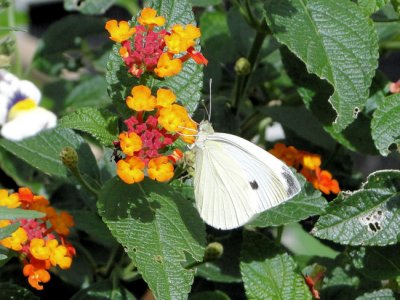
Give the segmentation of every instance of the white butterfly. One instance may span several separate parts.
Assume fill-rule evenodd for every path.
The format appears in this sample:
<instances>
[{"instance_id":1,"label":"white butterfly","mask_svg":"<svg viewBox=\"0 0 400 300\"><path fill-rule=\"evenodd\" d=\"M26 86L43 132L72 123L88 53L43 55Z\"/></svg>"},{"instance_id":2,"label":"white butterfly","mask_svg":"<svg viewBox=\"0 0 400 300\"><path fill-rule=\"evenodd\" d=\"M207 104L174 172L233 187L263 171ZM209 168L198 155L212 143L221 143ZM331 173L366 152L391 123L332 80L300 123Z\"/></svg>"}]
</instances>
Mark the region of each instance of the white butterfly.
<instances>
[{"instance_id":1,"label":"white butterfly","mask_svg":"<svg viewBox=\"0 0 400 300\"><path fill-rule=\"evenodd\" d=\"M202 121L199 126L199 131L193 149L195 154L194 173L195 202L201 217L207 224L219 229L232 229L244 225L258 214L279 204L295 196L300 190L300 184L290 169L285 164L263 149L244 139L234 135L215 132L208 121Z\"/></svg>"}]
</instances>

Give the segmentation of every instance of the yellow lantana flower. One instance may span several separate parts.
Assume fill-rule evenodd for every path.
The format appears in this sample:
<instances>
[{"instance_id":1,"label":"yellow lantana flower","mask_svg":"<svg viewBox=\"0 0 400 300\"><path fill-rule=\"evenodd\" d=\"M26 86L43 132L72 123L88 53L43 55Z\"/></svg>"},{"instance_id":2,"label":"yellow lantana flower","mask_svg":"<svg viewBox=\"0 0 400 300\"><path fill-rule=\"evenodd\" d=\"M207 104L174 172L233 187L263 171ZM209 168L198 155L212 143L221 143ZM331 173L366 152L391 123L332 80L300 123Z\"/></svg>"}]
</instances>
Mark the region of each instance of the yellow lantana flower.
<instances>
[{"instance_id":1,"label":"yellow lantana flower","mask_svg":"<svg viewBox=\"0 0 400 300\"><path fill-rule=\"evenodd\" d=\"M152 94L151 96L151 91L148 87L143 85L139 85L132 88L131 93L132 96L128 96L126 99L127 106L131 109L137 111L153 111L156 105L156 99Z\"/></svg>"},{"instance_id":2,"label":"yellow lantana flower","mask_svg":"<svg viewBox=\"0 0 400 300\"><path fill-rule=\"evenodd\" d=\"M117 20L110 20L106 22L105 29L109 32L110 36L110 39L116 42L120 43L129 39L136 31L136 29L130 27L128 22L126 21L120 21L118 24Z\"/></svg>"},{"instance_id":3,"label":"yellow lantana flower","mask_svg":"<svg viewBox=\"0 0 400 300\"><path fill-rule=\"evenodd\" d=\"M155 16L157 15L157 11L151 8L147 7L142 10L140 15L137 20L141 25L148 26L163 26L165 23L165 18L162 16Z\"/></svg>"},{"instance_id":4,"label":"yellow lantana flower","mask_svg":"<svg viewBox=\"0 0 400 300\"><path fill-rule=\"evenodd\" d=\"M148 174L151 179L154 180L161 182L165 182L169 180L173 177L174 173L174 168L171 162L169 162L168 157L164 156L159 156L161 157L154 158L149 161L148 166Z\"/></svg>"},{"instance_id":5,"label":"yellow lantana flower","mask_svg":"<svg viewBox=\"0 0 400 300\"><path fill-rule=\"evenodd\" d=\"M157 76L162 77L167 77L177 75L182 69L182 64L181 60L177 58L175 59L167 53L163 53L160 57L158 61L157 66L154 70Z\"/></svg>"}]
</instances>

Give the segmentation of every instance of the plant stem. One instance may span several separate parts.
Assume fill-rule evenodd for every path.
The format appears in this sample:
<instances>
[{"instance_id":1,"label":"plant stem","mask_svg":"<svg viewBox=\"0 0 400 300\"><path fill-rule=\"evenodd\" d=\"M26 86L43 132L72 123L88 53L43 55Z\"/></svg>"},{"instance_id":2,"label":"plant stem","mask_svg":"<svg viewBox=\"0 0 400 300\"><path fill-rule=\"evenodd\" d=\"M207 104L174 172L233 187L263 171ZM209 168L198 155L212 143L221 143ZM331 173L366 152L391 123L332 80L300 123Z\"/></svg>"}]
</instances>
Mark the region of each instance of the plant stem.
<instances>
[{"instance_id":1,"label":"plant stem","mask_svg":"<svg viewBox=\"0 0 400 300\"><path fill-rule=\"evenodd\" d=\"M281 243L282 235L284 230L284 226L279 226L277 229L277 234L276 241L279 245Z\"/></svg>"},{"instance_id":2,"label":"plant stem","mask_svg":"<svg viewBox=\"0 0 400 300\"><path fill-rule=\"evenodd\" d=\"M11 34L14 41L16 50L14 53L14 72L17 77L21 77L22 75L22 67L20 55L17 45L17 38L15 32L16 21L15 20L15 12L14 1L11 1L9 7L7 8L7 12L8 26L10 29L10 34Z\"/></svg>"},{"instance_id":3,"label":"plant stem","mask_svg":"<svg viewBox=\"0 0 400 300\"><path fill-rule=\"evenodd\" d=\"M78 169L71 169L71 171L73 174L83 186L95 196L98 197L99 193L99 189L97 187L97 189L88 183L83 177Z\"/></svg>"}]
</instances>

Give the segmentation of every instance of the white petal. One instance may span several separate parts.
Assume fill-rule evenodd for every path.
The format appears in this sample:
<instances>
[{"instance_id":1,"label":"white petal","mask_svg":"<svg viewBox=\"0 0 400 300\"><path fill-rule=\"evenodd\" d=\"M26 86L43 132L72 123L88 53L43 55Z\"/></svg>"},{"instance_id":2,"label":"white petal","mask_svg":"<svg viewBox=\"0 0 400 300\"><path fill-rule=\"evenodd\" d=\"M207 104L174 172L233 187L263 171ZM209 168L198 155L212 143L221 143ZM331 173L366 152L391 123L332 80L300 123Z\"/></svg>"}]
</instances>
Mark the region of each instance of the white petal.
<instances>
[{"instance_id":1,"label":"white petal","mask_svg":"<svg viewBox=\"0 0 400 300\"><path fill-rule=\"evenodd\" d=\"M28 137L31 137L37 134L41 131L45 129L49 129L55 127L57 122L57 118L55 114L41 107L37 107L20 114L10 122L5 123L1 130L1 134L4 138L15 141L18 141Z\"/></svg>"},{"instance_id":2,"label":"white petal","mask_svg":"<svg viewBox=\"0 0 400 300\"><path fill-rule=\"evenodd\" d=\"M8 108L8 98L0 94L0 126L4 124L7 118Z\"/></svg>"},{"instance_id":3,"label":"white petal","mask_svg":"<svg viewBox=\"0 0 400 300\"><path fill-rule=\"evenodd\" d=\"M285 134L283 129L280 123L275 122L270 126L266 129L266 131L265 136L267 141L273 142L278 140L285 139Z\"/></svg>"},{"instance_id":4,"label":"white petal","mask_svg":"<svg viewBox=\"0 0 400 300\"><path fill-rule=\"evenodd\" d=\"M39 89L31 82L26 80L21 80L19 86L20 92L24 95L33 100L38 104L39 104L41 97L41 93Z\"/></svg>"}]
</instances>

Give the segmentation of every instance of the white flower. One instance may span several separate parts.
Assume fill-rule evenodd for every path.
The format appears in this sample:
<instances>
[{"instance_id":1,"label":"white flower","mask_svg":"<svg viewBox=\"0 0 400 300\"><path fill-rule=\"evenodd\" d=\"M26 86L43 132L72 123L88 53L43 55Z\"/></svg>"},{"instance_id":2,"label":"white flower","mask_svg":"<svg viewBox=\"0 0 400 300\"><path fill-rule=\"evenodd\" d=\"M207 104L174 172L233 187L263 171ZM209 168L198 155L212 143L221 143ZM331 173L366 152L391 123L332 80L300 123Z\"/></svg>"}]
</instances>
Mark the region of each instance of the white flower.
<instances>
[{"instance_id":1,"label":"white flower","mask_svg":"<svg viewBox=\"0 0 400 300\"><path fill-rule=\"evenodd\" d=\"M57 118L55 114L43 108L38 106L41 98L41 93L37 87L32 82L25 80L20 80L12 74L4 70L0 70L0 128L1 126L0 134L5 138L10 140L17 141L33 136L43 130L55 127L57 122Z\"/></svg>"}]
</instances>

